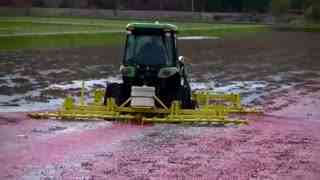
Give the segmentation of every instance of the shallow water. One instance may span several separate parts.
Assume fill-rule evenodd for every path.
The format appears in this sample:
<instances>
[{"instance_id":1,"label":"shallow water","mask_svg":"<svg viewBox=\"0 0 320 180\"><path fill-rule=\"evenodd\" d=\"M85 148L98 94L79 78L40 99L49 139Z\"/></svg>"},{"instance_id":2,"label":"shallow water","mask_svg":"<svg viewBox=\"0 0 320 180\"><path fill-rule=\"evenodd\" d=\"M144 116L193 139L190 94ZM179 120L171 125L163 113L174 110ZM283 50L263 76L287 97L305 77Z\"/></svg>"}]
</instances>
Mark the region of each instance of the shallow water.
<instances>
[{"instance_id":1,"label":"shallow water","mask_svg":"<svg viewBox=\"0 0 320 180\"><path fill-rule=\"evenodd\" d=\"M211 91L217 93L234 93L247 94L243 99L243 103L248 104L255 100L259 98L264 94L259 90L267 88L268 83L264 81L234 81L222 84L213 81L203 82L195 81L190 83L191 87L193 91L200 90L206 90ZM50 97L44 98L44 102L39 102L25 99L28 97L35 97L40 96L42 90L38 90L30 91L25 94L11 96L1 95L0 98L0 105L2 104L0 112L26 112L35 111L52 110L56 109L63 104L63 98L55 97ZM79 92L82 86L82 82L84 82L85 88L85 92L91 92L98 87L104 87L109 82L118 82L118 83L122 81L120 76L112 76L105 79L96 79L83 81L79 80L72 81L71 83L53 84L44 89L47 90L60 90L66 93L73 91ZM85 99L90 102L90 94L86 93ZM79 96L74 96L76 101L78 101Z\"/></svg>"}]
</instances>

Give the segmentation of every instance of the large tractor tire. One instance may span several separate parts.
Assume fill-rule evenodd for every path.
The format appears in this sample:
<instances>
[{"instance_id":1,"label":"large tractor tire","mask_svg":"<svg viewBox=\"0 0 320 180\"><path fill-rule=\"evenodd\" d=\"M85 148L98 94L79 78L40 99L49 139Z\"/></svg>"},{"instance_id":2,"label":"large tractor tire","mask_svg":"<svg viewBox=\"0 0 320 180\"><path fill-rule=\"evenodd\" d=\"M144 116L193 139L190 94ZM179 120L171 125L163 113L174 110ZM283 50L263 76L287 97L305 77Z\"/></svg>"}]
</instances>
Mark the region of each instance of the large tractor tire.
<instances>
[{"instance_id":1,"label":"large tractor tire","mask_svg":"<svg viewBox=\"0 0 320 180\"><path fill-rule=\"evenodd\" d=\"M105 106L107 102L107 98L110 98L111 97L115 99L115 103L118 105L120 105L121 104L122 90L121 84L117 83L110 83L112 84L107 84L107 86L104 100L104 104Z\"/></svg>"},{"instance_id":2,"label":"large tractor tire","mask_svg":"<svg viewBox=\"0 0 320 180\"><path fill-rule=\"evenodd\" d=\"M178 93L177 100L179 100L181 103L181 108L186 109L195 109L197 107L197 103L193 100L191 98L191 92L189 88L184 86L182 86L179 91Z\"/></svg>"}]
</instances>

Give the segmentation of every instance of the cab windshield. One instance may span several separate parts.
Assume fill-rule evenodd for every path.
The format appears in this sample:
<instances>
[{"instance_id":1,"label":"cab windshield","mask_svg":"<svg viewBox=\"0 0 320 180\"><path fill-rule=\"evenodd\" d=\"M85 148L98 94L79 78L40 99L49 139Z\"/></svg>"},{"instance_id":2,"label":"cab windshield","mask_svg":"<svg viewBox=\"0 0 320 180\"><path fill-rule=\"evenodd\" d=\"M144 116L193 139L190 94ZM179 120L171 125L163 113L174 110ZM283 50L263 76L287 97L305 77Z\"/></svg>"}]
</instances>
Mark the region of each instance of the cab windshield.
<instances>
[{"instance_id":1,"label":"cab windshield","mask_svg":"<svg viewBox=\"0 0 320 180\"><path fill-rule=\"evenodd\" d=\"M167 33L164 35L136 35L132 34L128 35L126 53L125 60L127 64L150 65L171 65L172 63L172 53L173 49L172 44L173 42L171 37L171 33Z\"/></svg>"}]
</instances>

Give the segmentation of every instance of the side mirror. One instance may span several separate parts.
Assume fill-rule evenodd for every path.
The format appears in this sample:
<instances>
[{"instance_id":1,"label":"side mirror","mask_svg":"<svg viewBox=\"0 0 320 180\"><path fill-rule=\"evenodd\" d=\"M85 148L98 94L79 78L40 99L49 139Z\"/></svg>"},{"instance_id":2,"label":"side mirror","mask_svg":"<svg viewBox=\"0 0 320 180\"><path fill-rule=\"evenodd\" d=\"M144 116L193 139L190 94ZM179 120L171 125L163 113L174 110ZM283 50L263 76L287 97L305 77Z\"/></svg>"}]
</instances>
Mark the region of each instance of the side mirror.
<instances>
[{"instance_id":1,"label":"side mirror","mask_svg":"<svg viewBox=\"0 0 320 180\"><path fill-rule=\"evenodd\" d=\"M186 62L185 61L185 57L183 56L179 56L178 60L182 63Z\"/></svg>"},{"instance_id":2,"label":"side mirror","mask_svg":"<svg viewBox=\"0 0 320 180\"><path fill-rule=\"evenodd\" d=\"M187 74L191 74L192 72L192 68L190 64L186 63L185 59L187 59L183 56L179 56L178 61L179 59L179 61L182 65L184 69L184 73Z\"/></svg>"}]
</instances>

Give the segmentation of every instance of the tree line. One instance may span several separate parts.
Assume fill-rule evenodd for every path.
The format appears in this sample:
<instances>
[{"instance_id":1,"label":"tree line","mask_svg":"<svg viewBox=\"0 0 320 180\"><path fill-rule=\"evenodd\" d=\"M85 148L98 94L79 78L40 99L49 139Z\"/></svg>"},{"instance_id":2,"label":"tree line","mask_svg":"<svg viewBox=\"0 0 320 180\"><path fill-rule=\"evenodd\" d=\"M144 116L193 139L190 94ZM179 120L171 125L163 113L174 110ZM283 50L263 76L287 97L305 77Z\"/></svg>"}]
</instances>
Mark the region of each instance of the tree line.
<instances>
[{"instance_id":1,"label":"tree line","mask_svg":"<svg viewBox=\"0 0 320 180\"><path fill-rule=\"evenodd\" d=\"M305 13L307 17L316 18L320 19L320 0L32 0L32 5L38 7L71 8L86 8L124 10L166 10L185 11L208 12L241 12L262 13L271 12L278 15L286 13L290 10L296 12Z\"/></svg>"},{"instance_id":2,"label":"tree line","mask_svg":"<svg viewBox=\"0 0 320 180\"><path fill-rule=\"evenodd\" d=\"M87 8L110 9L116 9L114 8L123 9L146 10L168 10L189 11L193 10L199 12L266 12L270 9L270 5L272 0L32 0L33 6L48 7L63 7L70 8L74 7ZM290 4L291 8L298 9L302 9L304 2L309 0L290 0Z\"/></svg>"}]
</instances>

